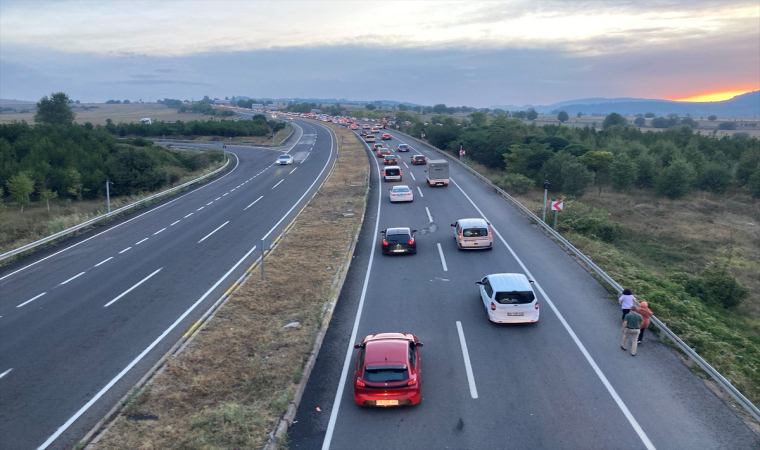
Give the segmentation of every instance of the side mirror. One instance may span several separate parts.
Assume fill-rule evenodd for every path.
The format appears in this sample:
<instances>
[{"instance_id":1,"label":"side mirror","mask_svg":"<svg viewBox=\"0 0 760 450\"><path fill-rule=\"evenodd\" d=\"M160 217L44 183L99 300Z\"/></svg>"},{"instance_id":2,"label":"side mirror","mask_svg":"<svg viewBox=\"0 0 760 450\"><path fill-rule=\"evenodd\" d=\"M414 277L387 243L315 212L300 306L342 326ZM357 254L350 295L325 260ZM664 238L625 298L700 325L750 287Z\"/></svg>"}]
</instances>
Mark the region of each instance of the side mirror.
<instances>
[{"instance_id":1,"label":"side mirror","mask_svg":"<svg viewBox=\"0 0 760 450\"><path fill-rule=\"evenodd\" d=\"M354 345L354 347L355 349L359 349L363 347L364 345L362 343L358 343Z\"/></svg>"},{"instance_id":2,"label":"side mirror","mask_svg":"<svg viewBox=\"0 0 760 450\"><path fill-rule=\"evenodd\" d=\"M413 230L412 231L412 232L416 232L419 231L415 229Z\"/></svg>"},{"instance_id":3,"label":"side mirror","mask_svg":"<svg viewBox=\"0 0 760 450\"><path fill-rule=\"evenodd\" d=\"M451 227L455 227L456 225L456 223L452 223L451 226Z\"/></svg>"},{"instance_id":4,"label":"side mirror","mask_svg":"<svg viewBox=\"0 0 760 450\"><path fill-rule=\"evenodd\" d=\"M476 281L475 284L479 285L483 285L483 282L481 281Z\"/></svg>"},{"instance_id":5,"label":"side mirror","mask_svg":"<svg viewBox=\"0 0 760 450\"><path fill-rule=\"evenodd\" d=\"M416 347L422 347L425 345L421 342L418 342L414 344Z\"/></svg>"},{"instance_id":6,"label":"side mirror","mask_svg":"<svg viewBox=\"0 0 760 450\"><path fill-rule=\"evenodd\" d=\"M490 226L491 225L490 222L486 222L488 223L486 224Z\"/></svg>"},{"instance_id":7,"label":"side mirror","mask_svg":"<svg viewBox=\"0 0 760 450\"><path fill-rule=\"evenodd\" d=\"M530 283L535 283L534 280L529 280Z\"/></svg>"}]
</instances>

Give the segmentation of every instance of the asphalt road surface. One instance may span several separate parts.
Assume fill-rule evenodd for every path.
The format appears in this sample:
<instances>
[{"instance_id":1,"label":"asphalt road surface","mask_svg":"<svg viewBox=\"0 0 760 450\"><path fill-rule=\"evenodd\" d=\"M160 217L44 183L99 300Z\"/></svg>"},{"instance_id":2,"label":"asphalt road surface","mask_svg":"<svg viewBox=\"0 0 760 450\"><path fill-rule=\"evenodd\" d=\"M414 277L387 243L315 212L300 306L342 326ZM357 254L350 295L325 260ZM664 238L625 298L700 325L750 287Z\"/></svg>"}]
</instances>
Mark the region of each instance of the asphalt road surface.
<instances>
[{"instance_id":1,"label":"asphalt road surface","mask_svg":"<svg viewBox=\"0 0 760 450\"><path fill-rule=\"evenodd\" d=\"M410 166L409 156L418 153L440 160L432 150L393 132L393 140L386 141L398 156L404 174L402 183L385 183L378 180L379 158L368 152L372 171L370 203L352 264L315 367L289 433L289 449L653 449L758 449L758 436L666 347L648 333L635 358L621 350L620 311L618 305L592 276L497 194L452 163L450 187L431 188L425 184L425 166ZM351 346L367 334L391 331L413 332L422 340L422 403L413 407L380 409L360 408L353 403L352 380L356 351ZM499 325L489 322L474 283L488 273L522 272L535 282L541 313L537 324ZM465 217L485 217L495 230L493 251L458 251L450 224ZM380 231L391 226L409 226L417 230L418 255L384 257L379 250ZM413 203L390 204L387 190L395 184L408 184L415 192ZM410 153L397 153L394 148L403 141L413 146Z\"/></svg>"},{"instance_id":2,"label":"asphalt road surface","mask_svg":"<svg viewBox=\"0 0 760 450\"><path fill-rule=\"evenodd\" d=\"M72 448L105 414L156 363L260 254L262 237L271 241L281 232L326 176L335 158L334 136L325 126L301 121L288 145L281 148L227 148L232 159L231 170L199 187L128 216L0 269L0 449ZM276 158L286 152L295 157L293 165L274 165Z\"/></svg>"}]
</instances>

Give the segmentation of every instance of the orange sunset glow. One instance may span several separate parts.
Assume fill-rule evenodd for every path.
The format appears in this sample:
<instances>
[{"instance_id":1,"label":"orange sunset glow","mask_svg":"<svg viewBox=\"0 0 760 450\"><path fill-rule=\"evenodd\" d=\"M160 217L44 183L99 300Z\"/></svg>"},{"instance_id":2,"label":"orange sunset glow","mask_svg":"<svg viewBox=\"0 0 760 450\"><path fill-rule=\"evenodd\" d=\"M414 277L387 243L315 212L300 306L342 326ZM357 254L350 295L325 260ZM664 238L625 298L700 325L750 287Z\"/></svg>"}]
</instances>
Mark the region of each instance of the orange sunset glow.
<instances>
[{"instance_id":1,"label":"orange sunset glow","mask_svg":"<svg viewBox=\"0 0 760 450\"><path fill-rule=\"evenodd\" d=\"M671 99L675 101L692 102L711 102L727 100L732 98L738 95L744 94L748 92L752 92L752 89L744 89L740 90L720 91L719 92L705 93L695 95L688 97L683 98Z\"/></svg>"}]
</instances>

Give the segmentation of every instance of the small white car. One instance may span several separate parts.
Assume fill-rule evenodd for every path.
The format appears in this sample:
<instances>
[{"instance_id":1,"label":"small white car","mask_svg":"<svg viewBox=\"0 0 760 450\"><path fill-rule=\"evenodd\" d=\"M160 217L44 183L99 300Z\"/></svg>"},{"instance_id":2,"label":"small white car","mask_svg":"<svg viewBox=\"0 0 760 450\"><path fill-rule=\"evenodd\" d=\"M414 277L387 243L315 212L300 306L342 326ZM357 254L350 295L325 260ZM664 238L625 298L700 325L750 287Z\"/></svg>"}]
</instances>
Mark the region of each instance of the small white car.
<instances>
[{"instance_id":1,"label":"small white car","mask_svg":"<svg viewBox=\"0 0 760 450\"><path fill-rule=\"evenodd\" d=\"M524 274L516 273L498 273L485 276L482 280L478 281L480 296L486 310L489 321L497 323L528 323L539 322L539 304L532 286L533 281L528 279Z\"/></svg>"},{"instance_id":2,"label":"small white car","mask_svg":"<svg viewBox=\"0 0 760 450\"><path fill-rule=\"evenodd\" d=\"M412 202L414 198L412 190L408 186L404 185L398 185L391 188L390 193L390 202L398 202L407 201Z\"/></svg>"},{"instance_id":3,"label":"small white car","mask_svg":"<svg viewBox=\"0 0 760 450\"><path fill-rule=\"evenodd\" d=\"M279 157L278 156L277 163L279 165L284 165L293 164L294 160L292 156L290 155L283 155Z\"/></svg>"}]
</instances>

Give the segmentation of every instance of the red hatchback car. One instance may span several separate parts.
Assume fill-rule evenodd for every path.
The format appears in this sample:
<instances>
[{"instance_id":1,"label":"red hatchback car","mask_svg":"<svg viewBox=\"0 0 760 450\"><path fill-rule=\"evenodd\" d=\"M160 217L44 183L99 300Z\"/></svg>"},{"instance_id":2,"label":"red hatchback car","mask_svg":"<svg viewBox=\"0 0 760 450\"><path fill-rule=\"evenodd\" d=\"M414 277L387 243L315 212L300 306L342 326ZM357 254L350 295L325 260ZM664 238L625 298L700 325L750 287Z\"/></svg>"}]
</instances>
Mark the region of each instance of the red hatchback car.
<instances>
[{"instance_id":1,"label":"red hatchback car","mask_svg":"<svg viewBox=\"0 0 760 450\"><path fill-rule=\"evenodd\" d=\"M381 333L367 336L359 343L353 346L359 350L356 362L354 381L354 398L357 405L362 406L377 406L382 407L412 405L418 404L421 400L421 378L419 349L423 345L414 334L407 333Z\"/></svg>"}]
</instances>

